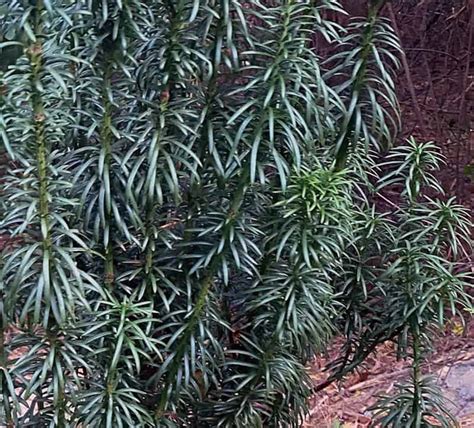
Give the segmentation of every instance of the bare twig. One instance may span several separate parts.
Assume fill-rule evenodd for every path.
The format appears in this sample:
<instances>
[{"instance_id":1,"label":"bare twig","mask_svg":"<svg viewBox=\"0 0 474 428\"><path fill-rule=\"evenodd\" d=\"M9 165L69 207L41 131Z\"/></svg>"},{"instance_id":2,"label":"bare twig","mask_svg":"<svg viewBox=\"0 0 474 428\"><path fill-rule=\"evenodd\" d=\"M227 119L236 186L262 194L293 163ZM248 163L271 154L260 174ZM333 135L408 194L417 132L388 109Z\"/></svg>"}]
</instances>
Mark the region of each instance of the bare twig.
<instances>
[{"instance_id":1,"label":"bare twig","mask_svg":"<svg viewBox=\"0 0 474 428\"><path fill-rule=\"evenodd\" d=\"M414 87L409 65L406 56L405 52L402 45L402 52L401 59L405 74L407 84L413 104L419 125L421 130L425 135L426 129L423 117L418 101ZM391 3L387 3L387 7L388 13L394 29L400 40L401 40L400 32L398 27L395 14Z\"/></svg>"},{"instance_id":2,"label":"bare twig","mask_svg":"<svg viewBox=\"0 0 474 428\"><path fill-rule=\"evenodd\" d=\"M430 53L434 53L444 55L453 59L456 61L460 61L461 59L452 54L448 53L449 52L434 49L424 48L406 48L403 50L408 51L417 51Z\"/></svg>"},{"instance_id":3,"label":"bare twig","mask_svg":"<svg viewBox=\"0 0 474 428\"><path fill-rule=\"evenodd\" d=\"M433 78L425 47L427 31L427 20L430 3L430 1L428 0L424 3L422 11L423 15L422 22L421 46L423 60L427 76L427 80L429 85L429 89L428 93L431 95L433 102L437 108L434 113L435 119L435 124L438 136L442 133L441 127L441 123L439 113L440 108L433 82ZM426 103L426 97L425 100Z\"/></svg>"},{"instance_id":4,"label":"bare twig","mask_svg":"<svg viewBox=\"0 0 474 428\"><path fill-rule=\"evenodd\" d=\"M350 392L354 392L369 388L380 383L382 383L388 379L386 378L391 378L400 376L406 374L410 372L411 368L406 368L391 372L385 372L371 379L355 384L346 389Z\"/></svg>"},{"instance_id":5,"label":"bare twig","mask_svg":"<svg viewBox=\"0 0 474 428\"><path fill-rule=\"evenodd\" d=\"M467 116L467 90L469 81L470 69L470 63L472 59L471 52L472 54L472 47L474 35L474 0L470 0L470 6L471 10L470 13L469 34L468 45L468 50L463 81L463 84L461 92L461 98L459 112L459 125L462 127L469 127L469 122Z\"/></svg>"}]
</instances>

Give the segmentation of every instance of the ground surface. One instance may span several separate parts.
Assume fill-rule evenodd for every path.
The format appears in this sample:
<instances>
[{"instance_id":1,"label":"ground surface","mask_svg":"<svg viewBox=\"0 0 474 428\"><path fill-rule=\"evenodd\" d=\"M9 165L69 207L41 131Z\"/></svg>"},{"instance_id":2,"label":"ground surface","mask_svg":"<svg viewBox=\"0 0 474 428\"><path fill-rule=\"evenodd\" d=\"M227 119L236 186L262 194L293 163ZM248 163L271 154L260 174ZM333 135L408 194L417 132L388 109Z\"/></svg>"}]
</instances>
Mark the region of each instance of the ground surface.
<instances>
[{"instance_id":1,"label":"ground surface","mask_svg":"<svg viewBox=\"0 0 474 428\"><path fill-rule=\"evenodd\" d=\"M366 428L372 423L372 415L367 409L376 401L376 397L380 394L390 394L397 383L402 381L410 375L409 361L396 361L393 346L387 344L380 347L376 355L369 358L365 367L360 371L350 376L341 385L332 385L313 398L310 415L305 426L307 428ZM458 418L461 428L474 428L474 322L470 322L464 330L457 322L450 324L449 329L438 337L436 344L436 350L431 354L425 367L425 372L434 375L441 386L447 399L451 401L452 414ZM312 368L312 374L315 384L319 384L327 375L322 371L326 361L317 361Z\"/></svg>"}]
</instances>

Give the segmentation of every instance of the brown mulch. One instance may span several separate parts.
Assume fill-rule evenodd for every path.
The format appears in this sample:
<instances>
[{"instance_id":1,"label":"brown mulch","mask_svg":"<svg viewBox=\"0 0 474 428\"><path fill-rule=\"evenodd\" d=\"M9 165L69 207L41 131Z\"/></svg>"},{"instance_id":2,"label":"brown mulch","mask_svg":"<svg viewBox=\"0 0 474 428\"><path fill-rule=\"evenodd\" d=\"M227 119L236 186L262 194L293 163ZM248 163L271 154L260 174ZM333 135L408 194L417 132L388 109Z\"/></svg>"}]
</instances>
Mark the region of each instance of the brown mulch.
<instances>
[{"instance_id":1,"label":"brown mulch","mask_svg":"<svg viewBox=\"0 0 474 428\"><path fill-rule=\"evenodd\" d=\"M310 414L304 426L306 428L366 428L373 422L372 415L367 409L376 402L377 398L380 394L389 394L394 392L395 384L407 379L410 374L410 360L396 360L395 350L392 344L387 343L380 346L375 354L368 358L363 368L347 377L343 382L331 385L315 396L311 401L311 407ZM435 349L429 356L425 365L425 372L436 376L439 382L450 398L454 398L444 383L452 368L468 362L474 365L474 322L471 320L464 329L460 323L454 321L449 323L445 331L439 333L435 341ZM315 385L321 384L327 377L324 367L337 350L336 346L327 359L318 359L311 367L311 376ZM463 414L462 409L468 403L464 403L456 396L456 407L452 412L458 417L461 428L474 428L474 414Z\"/></svg>"}]
</instances>

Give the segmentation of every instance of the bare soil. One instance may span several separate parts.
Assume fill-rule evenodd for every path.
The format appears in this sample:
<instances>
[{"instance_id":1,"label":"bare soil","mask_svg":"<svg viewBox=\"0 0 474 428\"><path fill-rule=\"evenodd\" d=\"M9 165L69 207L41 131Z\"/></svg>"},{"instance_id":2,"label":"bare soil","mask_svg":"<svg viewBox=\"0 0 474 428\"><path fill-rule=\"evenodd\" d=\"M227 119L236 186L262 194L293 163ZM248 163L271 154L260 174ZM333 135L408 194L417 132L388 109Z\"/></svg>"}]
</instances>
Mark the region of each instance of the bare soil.
<instances>
[{"instance_id":1,"label":"bare soil","mask_svg":"<svg viewBox=\"0 0 474 428\"><path fill-rule=\"evenodd\" d=\"M342 383L331 385L313 398L310 414L304 428L367 428L373 421L373 416L367 409L376 402L378 396L393 393L396 384L404 381L410 374L410 360L396 360L394 346L388 343L380 346L376 354L370 357L362 369L346 378ZM451 322L445 332L440 332L435 342L435 348L429 356L424 371L435 376L442 388L451 408L451 413L456 416L462 428L474 428L474 324L472 320L465 328L458 322ZM315 386L325 380L327 375L323 368L331 358L330 354L327 359L319 359L312 364L311 371Z\"/></svg>"}]
</instances>

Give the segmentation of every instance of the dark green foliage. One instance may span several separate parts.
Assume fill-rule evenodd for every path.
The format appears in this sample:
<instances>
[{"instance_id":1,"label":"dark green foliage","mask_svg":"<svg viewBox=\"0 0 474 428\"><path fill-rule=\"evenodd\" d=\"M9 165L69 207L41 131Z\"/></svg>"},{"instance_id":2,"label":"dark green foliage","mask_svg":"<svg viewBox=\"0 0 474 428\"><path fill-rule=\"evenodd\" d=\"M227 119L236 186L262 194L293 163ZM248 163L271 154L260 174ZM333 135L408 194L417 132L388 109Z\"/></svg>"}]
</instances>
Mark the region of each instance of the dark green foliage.
<instances>
[{"instance_id":1,"label":"dark green foliage","mask_svg":"<svg viewBox=\"0 0 474 428\"><path fill-rule=\"evenodd\" d=\"M259 427L300 426L313 390L305 363L325 350L331 337L341 331L348 340L333 368L332 379L338 379L359 366L378 344L390 339L398 344L401 356L414 359L413 382L396 397L382 402L381 417L386 427L398 421L422 427L427 406L440 413L439 420L449 426L443 407L430 399L431 390L421 376L422 354L429 344L427 333L435 323L443 324L445 309L455 314L469 303L464 272L455 263L469 245L469 219L464 209L443 195L434 173L441 160L433 143L409 143L386 154L399 125L392 77L399 45L386 21L377 15L383 2L374 2L367 20L355 20L347 31L326 18L327 11L341 11L336 1L137 0L0 0L1 50L20 47L20 57L2 64L0 135L10 161L2 196L2 227L20 242L5 249L1 263L0 301L2 346L0 350L1 423L10 426L105 427L136 426ZM338 52L326 61L320 60L314 34L330 40ZM15 323L21 332L6 342L7 327Z\"/></svg>"}]
</instances>

